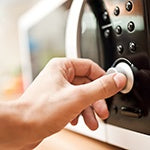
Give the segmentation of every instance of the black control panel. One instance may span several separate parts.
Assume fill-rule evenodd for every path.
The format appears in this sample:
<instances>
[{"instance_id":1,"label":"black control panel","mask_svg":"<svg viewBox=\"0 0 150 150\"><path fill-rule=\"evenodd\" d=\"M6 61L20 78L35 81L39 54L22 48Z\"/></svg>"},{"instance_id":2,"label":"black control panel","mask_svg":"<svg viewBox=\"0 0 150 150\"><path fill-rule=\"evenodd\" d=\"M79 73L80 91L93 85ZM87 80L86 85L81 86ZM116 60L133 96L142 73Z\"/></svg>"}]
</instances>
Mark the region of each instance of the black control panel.
<instances>
[{"instance_id":1,"label":"black control panel","mask_svg":"<svg viewBox=\"0 0 150 150\"><path fill-rule=\"evenodd\" d=\"M125 58L134 65L138 69L133 70L134 78L134 84L132 90L128 94L124 94L120 93L107 100L108 105L110 112L110 117L106 121L107 123L124 128L141 133L145 134L150 135L150 72L150 8L150 0L87 0L90 7L96 19L97 27L96 31L97 39L96 44L98 45L97 51L98 51L95 57L99 56L97 61L101 67L102 67L106 70L111 67L116 60L120 58ZM90 55L84 53L84 48L81 47L81 57L87 57L92 59L95 61Z\"/></svg>"}]
</instances>

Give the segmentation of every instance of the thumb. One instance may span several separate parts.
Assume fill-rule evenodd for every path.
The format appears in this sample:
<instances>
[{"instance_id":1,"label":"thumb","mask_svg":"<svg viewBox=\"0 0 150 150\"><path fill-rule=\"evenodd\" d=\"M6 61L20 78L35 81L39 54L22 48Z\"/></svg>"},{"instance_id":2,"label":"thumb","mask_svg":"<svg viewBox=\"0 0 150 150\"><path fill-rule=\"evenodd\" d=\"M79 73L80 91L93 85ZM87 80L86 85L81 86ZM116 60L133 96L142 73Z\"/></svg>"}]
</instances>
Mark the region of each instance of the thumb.
<instances>
[{"instance_id":1,"label":"thumb","mask_svg":"<svg viewBox=\"0 0 150 150\"><path fill-rule=\"evenodd\" d=\"M95 102L96 101L102 99L108 98L114 95L124 88L126 84L126 78L123 74L119 73L114 73L116 74L111 74L102 76L102 77L95 80L94 81L87 84L81 85L77 87L79 91L78 93L80 93L79 96L79 101L83 103L83 100L85 105L87 104L88 105Z\"/></svg>"}]
</instances>

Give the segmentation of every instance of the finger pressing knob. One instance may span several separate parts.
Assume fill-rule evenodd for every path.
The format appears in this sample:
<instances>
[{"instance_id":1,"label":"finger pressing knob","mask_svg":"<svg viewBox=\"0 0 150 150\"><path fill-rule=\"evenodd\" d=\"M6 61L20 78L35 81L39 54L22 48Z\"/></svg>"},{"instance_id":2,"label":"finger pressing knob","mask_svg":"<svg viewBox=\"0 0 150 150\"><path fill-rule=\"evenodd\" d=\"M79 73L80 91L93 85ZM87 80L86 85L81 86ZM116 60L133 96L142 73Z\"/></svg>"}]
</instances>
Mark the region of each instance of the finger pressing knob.
<instances>
[{"instance_id":1,"label":"finger pressing knob","mask_svg":"<svg viewBox=\"0 0 150 150\"><path fill-rule=\"evenodd\" d=\"M118 62L119 63L117 63L107 70L107 74L116 73L121 73L125 75L127 79L127 81L126 85L122 91L120 92L124 94L131 92L130 91L132 90L134 82L134 75L130 64L125 62L126 61L120 61L120 58ZM124 58L123 60L125 60Z\"/></svg>"}]
</instances>

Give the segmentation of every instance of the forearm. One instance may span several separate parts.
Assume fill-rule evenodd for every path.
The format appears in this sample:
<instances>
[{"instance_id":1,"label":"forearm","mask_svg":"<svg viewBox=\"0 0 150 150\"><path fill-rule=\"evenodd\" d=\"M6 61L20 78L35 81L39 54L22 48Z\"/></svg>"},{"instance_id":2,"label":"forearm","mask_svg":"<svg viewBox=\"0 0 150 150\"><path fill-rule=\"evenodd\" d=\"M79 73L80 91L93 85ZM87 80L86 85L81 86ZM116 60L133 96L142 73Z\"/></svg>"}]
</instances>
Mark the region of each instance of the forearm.
<instances>
[{"instance_id":1,"label":"forearm","mask_svg":"<svg viewBox=\"0 0 150 150\"><path fill-rule=\"evenodd\" d=\"M100 103L95 104L98 100L107 98L115 94L121 90L125 86L126 80L125 76L121 74L112 74L103 76L104 72L98 65L89 60L75 59L53 59L43 70L37 77L30 86L20 98L20 100L15 101L7 103L5 102L0 102L0 149L7 150L11 149L15 149L19 150L24 147L26 147L34 143L38 144L37 143L46 137L51 135L59 131L65 127L67 123L77 118L82 113L85 121L90 129L97 129L97 122L94 115L94 110L100 116L108 116L107 106L100 105ZM82 112L84 111L84 115Z\"/></svg>"},{"instance_id":2,"label":"forearm","mask_svg":"<svg viewBox=\"0 0 150 150\"><path fill-rule=\"evenodd\" d=\"M28 125L25 121L24 116L24 110L21 105L19 105L18 101L14 101L12 102L0 102L0 149L6 149L8 150L9 148L12 149L19 149L19 147L23 145L20 144L22 144L26 141L26 137L28 137L29 131Z\"/></svg>"}]
</instances>

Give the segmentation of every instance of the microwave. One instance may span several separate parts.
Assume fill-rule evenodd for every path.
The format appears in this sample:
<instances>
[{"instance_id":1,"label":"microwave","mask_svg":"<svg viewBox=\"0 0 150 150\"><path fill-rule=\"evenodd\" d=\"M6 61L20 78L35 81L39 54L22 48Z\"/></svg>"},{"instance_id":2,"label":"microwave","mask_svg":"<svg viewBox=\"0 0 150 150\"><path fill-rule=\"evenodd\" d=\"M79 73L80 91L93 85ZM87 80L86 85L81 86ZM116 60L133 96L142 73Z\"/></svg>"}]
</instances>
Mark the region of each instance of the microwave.
<instances>
[{"instance_id":1,"label":"microwave","mask_svg":"<svg viewBox=\"0 0 150 150\"><path fill-rule=\"evenodd\" d=\"M75 128L68 124L68 128L72 130L88 136L120 147L126 149L138 150L145 149L149 149L150 145L150 85L149 87L150 79L150 8L150 0L74 0L69 13L66 32L66 53L67 57L78 58L87 58L91 59L98 64L108 72L116 71L124 73L127 77L127 81L128 85L125 90L122 91L110 98L106 100L110 114L109 118L104 121L99 120L99 128L95 131L90 131L84 124L84 123L81 117L78 124Z\"/></svg>"},{"instance_id":2,"label":"microwave","mask_svg":"<svg viewBox=\"0 0 150 150\"><path fill-rule=\"evenodd\" d=\"M66 56L65 51L65 37L67 20L69 12L72 2L72 0L54 0L56 1L48 0L42 0L38 2L30 9L21 16L18 22L19 38L20 46L21 66L23 78L23 82L24 88L25 90L33 80L39 73L49 60L54 57L64 57Z\"/></svg>"},{"instance_id":3,"label":"microwave","mask_svg":"<svg viewBox=\"0 0 150 150\"><path fill-rule=\"evenodd\" d=\"M99 117L99 128L95 131L91 131L84 123L84 122L81 116L77 125L75 127L69 124L65 127L70 130L107 143L118 146L124 149L138 150L150 148L150 86L148 85L150 82L150 15L150 4L149 0L54 0L56 1L46 0L39 2L19 19L19 35L21 54L21 59L22 69L24 88L26 89L33 80L51 58L56 57L83 58L88 58L92 60L107 71L111 68L117 69L118 64L123 63L127 64L130 70L125 73L132 72L132 81L131 87L128 91L119 93L109 99L106 100L110 114L109 118L103 121Z\"/></svg>"}]
</instances>

